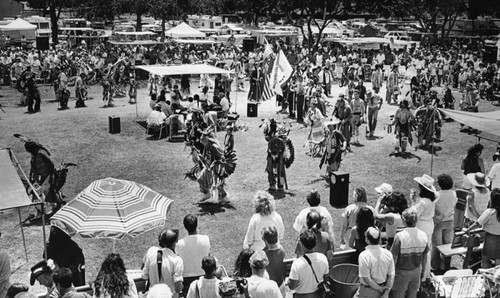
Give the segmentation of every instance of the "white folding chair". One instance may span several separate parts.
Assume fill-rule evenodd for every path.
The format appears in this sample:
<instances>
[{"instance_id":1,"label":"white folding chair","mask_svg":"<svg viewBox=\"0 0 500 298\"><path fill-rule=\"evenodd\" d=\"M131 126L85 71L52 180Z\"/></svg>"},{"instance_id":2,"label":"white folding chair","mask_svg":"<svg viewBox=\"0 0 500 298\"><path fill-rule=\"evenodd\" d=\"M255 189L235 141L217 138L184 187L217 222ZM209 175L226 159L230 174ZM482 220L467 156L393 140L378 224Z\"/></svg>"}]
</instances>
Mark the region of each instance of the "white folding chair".
<instances>
[{"instance_id":1,"label":"white folding chair","mask_svg":"<svg viewBox=\"0 0 500 298\"><path fill-rule=\"evenodd\" d=\"M166 126L166 124L165 122L161 122L158 118L152 117L148 117L147 120L147 133L149 136L151 129L152 131L156 131L160 132L157 134L159 135L158 140L161 139L162 133Z\"/></svg>"}]
</instances>

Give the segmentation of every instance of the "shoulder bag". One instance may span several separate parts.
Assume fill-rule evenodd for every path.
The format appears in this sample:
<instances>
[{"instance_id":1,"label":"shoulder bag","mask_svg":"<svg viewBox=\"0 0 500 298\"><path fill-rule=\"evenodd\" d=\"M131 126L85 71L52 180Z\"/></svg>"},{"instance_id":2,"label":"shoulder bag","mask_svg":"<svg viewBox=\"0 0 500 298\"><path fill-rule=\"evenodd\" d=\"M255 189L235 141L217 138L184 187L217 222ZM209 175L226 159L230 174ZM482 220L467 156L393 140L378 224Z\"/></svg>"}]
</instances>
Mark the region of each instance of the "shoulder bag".
<instances>
[{"instance_id":1,"label":"shoulder bag","mask_svg":"<svg viewBox=\"0 0 500 298\"><path fill-rule=\"evenodd\" d=\"M311 268L314 275L315 279L318 284L318 290L322 298L333 298L333 293L331 289L331 285L329 280L325 280L321 282L319 282L319 281L312 265L311 261L308 256L304 253L304 257L307 262Z\"/></svg>"}]
</instances>

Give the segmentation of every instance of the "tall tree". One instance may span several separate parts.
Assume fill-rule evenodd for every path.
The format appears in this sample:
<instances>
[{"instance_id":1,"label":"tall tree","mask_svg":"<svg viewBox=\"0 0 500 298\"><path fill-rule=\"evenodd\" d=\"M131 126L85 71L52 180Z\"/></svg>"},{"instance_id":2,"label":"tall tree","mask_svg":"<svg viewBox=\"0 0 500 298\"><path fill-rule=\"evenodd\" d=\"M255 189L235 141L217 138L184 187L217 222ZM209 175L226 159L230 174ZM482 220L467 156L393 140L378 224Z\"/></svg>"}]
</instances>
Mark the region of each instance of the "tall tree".
<instances>
[{"instance_id":1,"label":"tall tree","mask_svg":"<svg viewBox=\"0 0 500 298\"><path fill-rule=\"evenodd\" d=\"M150 0L150 10L155 18L161 19L161 41L163 42L165 39L165 24L167 19L172 18L175 14L177 10L178 12L177 0Z\"/></svg>"},{"instance_id":2,"label":"tall tree","mask_svg":"<svg viewBox=\"0 0 500 298\"><path fill-rule=\"evenodd\" d=\"M120 13L130 13L136 15L136 31L142 31L142 17L151 11L153 6L151 4L154 0L117 0L118 2L117 6Z\"/></svg>"},{"instance_id":3,"label":"tall tree","mask_svg":"<svg viewBox=\"0 0 500 298\"><path fill-rule=\"evenodd\" d=\"M286 14L289 23L299 28L307 43L309 49L320 44L324 29L333 22L336 16L344 10L344 0L338 0L279 0L279 9ZM317 30L317 36L315 33Z\"/></svg>"},{"instance_id":4,"label":"tall tree","mask_svg":"<svg viewBox=\"0 0 500 298\"><path fill-rule=\"evenodd\" d=\"M70 7L74 4L72 0L30 0L26 1L20 0L14 0L17 2L26 2L29 7L36 9L40 9L44 11L44 12L48 10L50 18L52 35L52 41L54 44L58 44L58 29L59 31L58 22L62 9L66 7Z\"/></svg>"}]
</instances>

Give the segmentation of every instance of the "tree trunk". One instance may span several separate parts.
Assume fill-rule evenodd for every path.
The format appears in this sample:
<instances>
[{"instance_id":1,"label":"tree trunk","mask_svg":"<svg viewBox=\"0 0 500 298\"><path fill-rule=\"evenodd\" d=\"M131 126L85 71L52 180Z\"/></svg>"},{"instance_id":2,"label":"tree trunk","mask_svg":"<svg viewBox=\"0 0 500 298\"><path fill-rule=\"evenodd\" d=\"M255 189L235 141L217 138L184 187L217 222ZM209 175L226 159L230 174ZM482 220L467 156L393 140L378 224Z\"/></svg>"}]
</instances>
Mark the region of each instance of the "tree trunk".
<instances>
[{"instance_id":1,"label":"tree trunk","mask_svg":"<svg viewBox=\"0 0 500 298\"><path fill-rule=\"evenodd\" d=\"M141 32L142 30L142 14L141 12L137 12L136 15L136 32Z\"/></svg>"},{"instance_id":2,"label":"tree trunk","mask_svg":"<svg viewBox=\"0 0 500 298\"><path fill-rule=\"evenodd\" d=\"M165 41L165 17L162 17L161 28L162 32L161 33L161 37L160 41L163 42Z\"/></svg>"},{"instance_id":3,"label":"tree trunk","mask_svg":"<svg viewBox=\"0 0 500 298\"><path fill-rule=\"evenodd\" d=\"M49 6L49 12L51 25L52 37L52 41L54 45L58 44L58 19L55 4L53 3L52 2Z\"/></svg>"}]
</instances>

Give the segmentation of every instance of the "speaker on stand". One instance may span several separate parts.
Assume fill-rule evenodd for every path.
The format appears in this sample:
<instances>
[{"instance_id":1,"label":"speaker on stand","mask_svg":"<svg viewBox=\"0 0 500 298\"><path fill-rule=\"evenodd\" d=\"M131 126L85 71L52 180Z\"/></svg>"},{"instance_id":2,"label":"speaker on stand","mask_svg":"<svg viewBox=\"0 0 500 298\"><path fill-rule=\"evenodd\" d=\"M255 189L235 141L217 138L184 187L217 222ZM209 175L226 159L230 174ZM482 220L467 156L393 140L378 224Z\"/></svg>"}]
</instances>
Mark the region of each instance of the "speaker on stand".
<instances>
[{"instance_id":1,"label":"speaker on stand","mask_svg":"<svg viewBox=\"0 0 500 298\"><path fill-rule=\"evenodd\" d=\"M332 207L337 208L344 208L348 206L349 188L349 173L337 171L330 174L330 203Z\"/></svg>"}]
</instances>

